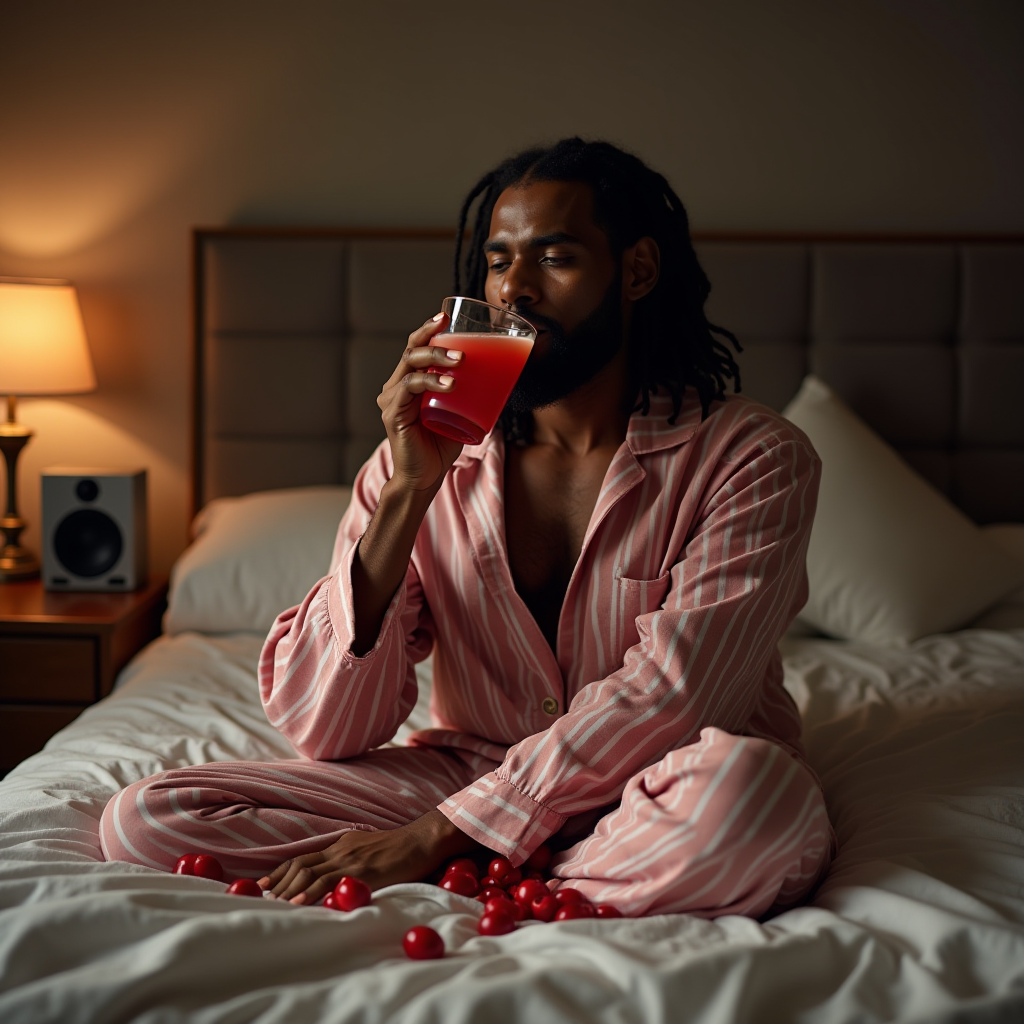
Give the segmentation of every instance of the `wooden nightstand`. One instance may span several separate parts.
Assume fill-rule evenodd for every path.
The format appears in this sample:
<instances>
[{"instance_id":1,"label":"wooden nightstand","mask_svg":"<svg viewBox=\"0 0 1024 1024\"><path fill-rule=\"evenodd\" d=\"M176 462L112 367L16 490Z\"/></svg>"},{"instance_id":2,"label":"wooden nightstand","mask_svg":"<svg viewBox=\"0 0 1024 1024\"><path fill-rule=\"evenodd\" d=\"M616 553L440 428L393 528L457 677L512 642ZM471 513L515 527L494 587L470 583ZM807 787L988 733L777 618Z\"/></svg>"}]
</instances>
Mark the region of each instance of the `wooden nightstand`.
<instances>
[{"instance_id":1,"label":"wooden nightstand","mask_svg":"<svg viewBox=\"0 0 1024 1024\"><path fill-rule=\"evenodd\" d=\"M160 579L133 593L56 593L44 591L41 581L0 583L0 777L26 757L38 751L56 731L71 722L83 709L109 693L118 672L138 650L159 634L167 590L166 580Z\"/></svg>"}]
</instances>

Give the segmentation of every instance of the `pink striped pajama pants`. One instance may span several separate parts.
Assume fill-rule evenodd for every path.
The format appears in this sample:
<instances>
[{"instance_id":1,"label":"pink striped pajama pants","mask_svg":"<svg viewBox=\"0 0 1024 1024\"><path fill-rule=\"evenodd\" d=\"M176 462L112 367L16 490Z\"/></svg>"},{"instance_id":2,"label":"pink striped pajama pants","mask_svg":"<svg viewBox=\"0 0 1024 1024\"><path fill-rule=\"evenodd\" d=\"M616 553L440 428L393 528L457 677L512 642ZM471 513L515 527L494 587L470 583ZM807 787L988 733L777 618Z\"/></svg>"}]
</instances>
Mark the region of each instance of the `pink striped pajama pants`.
<instances>
[{"instance_id":1,"label":"pink striped pajama pants","mask_svg":"<svg viewBox=\"0 0 1024 1024\"><path fill-rule=\"evenodd\" d=\"M799 903L823 875L832 855L832 835L820 789L808 771L781 747L762 739L733 736L715 728L705 728L696 743L674 751L629 781L617 806L600 817L591 833L556 856L551 873L595 902L610 903L628 915L685 912L705 917L736 913L755 917ZM467 752L425 747L380 748L344 762L291 760L268 763L225 762L172 770L127 787L109 802L102 816L100 836L105 857L169 870L185 852L212 852L231 875L262 876L288 858L324 849L346 831L394 828L410 822L498 766L490 760Z\"/></svg>"}]
</instances>

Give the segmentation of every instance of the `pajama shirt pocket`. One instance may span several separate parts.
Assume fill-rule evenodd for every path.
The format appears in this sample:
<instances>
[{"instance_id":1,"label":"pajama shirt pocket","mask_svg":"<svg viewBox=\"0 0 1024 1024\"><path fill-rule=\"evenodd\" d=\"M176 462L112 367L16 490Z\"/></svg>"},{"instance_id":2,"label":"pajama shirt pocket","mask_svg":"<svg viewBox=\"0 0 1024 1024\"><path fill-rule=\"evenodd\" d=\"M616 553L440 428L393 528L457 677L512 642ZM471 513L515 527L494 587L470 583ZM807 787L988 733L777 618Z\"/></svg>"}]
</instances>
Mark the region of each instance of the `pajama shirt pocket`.
<instances>
[{"instance_id":1,"label":"pajama shirt pocket","mask_svg":"<svg viewBox=\"0 0 1024 1024\"><path fill-rule=\"evenodd\" d=\"M619 628L622 630L627 646L632 646L641 639L636 620L642 616L658 610L661 606L669 589L671 581L671 573L667 572L656 578L648 580L619 576L615 578L615 603Z\"/></svg>"}]
</instances>

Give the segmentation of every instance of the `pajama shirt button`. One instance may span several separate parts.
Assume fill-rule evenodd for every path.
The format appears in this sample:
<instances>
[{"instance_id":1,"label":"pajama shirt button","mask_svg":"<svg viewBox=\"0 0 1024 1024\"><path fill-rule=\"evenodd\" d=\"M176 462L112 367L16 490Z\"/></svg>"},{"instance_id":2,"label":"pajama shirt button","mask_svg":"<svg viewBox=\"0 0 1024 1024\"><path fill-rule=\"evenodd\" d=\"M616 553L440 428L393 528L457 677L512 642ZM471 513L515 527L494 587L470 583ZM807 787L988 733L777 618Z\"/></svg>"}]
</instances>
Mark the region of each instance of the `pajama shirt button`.
<instances>
[{"instance_id":1,"label":"pajama shirt button","mask_svg":"<svg viewBox=\"0 0 1024 1024\"><path fill-rule=\"evenodd\" d=\"M546 697L542 703L542 710L548 715L555 715L558 711L558 703L553 697Z\"/></svg>"}]
</instances>

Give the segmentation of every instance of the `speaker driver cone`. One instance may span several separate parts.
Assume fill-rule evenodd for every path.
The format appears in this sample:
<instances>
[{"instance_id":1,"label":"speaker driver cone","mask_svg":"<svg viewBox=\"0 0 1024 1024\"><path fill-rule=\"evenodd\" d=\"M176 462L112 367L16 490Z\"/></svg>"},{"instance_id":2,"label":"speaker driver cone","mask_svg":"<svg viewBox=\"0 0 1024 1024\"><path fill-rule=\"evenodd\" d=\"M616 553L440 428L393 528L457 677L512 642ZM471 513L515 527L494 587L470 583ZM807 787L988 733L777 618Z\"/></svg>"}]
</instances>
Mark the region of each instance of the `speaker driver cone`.
<instances>
[{"instance_id":1,"label":"speaker driver cone","mask_svg":"<svg viewBox=\"0 0 1024 1024\"><path fill-rule=\"evenodd\" d=\"M123 545L121 530L110 516L93 508L71 512L58 525L54 534L54 550L58 559L68 571L79 577L95 577L107 572L116 564L122 553Z\"/></svg>"}]
</instances>

